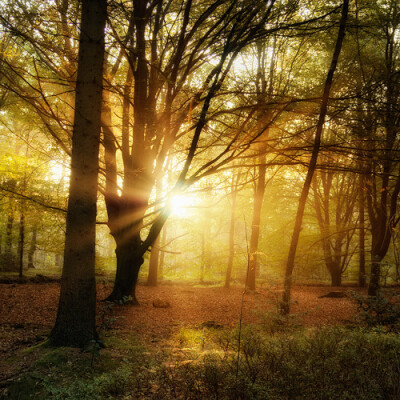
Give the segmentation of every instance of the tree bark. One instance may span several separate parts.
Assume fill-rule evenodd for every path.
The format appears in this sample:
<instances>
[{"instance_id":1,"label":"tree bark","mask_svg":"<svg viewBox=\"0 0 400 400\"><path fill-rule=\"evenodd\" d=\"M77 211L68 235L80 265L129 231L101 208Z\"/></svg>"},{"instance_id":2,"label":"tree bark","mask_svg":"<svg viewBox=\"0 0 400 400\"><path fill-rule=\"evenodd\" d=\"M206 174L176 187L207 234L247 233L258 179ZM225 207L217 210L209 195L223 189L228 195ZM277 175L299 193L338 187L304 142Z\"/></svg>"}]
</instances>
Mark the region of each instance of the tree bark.
<instances>
[{"instance_id":1,"label":"tree bark","mask_svg":"<svg viewBox=\"0 0 400 400\"><path fill-rule=\"evenodd\" d=\"M290 247L285 272L284 289L281 306L281 313L285 315L290 312L290 303L292 279L296 252L302 224L305 207L314 172L316 168L318 155L320 147L323 128L327 111L329 96L332 84L334 72L335 72L341 50L342 45L345 34L345 28L347 20L349 0L344 0L338 35L336 42L335 48L330 66L325 83L322 97L320 113L315 134L313 149L303 188L300 197Z\"/></svg>"},{"instance_id":2,"label":"tree bark","mask_svg":"<svg viewBox=\"0 0 400 400\"><path fill-rule=\"evenodd\" d=\"M383 258L382 256L382 258L378 255L376 255L372 254L371 272L370 276L370 280L368 288L368 295L371 296L376 296L380 287L380 280L381 262Z\"/></svg>"},{"instance_id":3,"label":"tree bark","mask_svg":"<svg viewBox=\"0 0 400 400\"><path fill-rule=\"evenodd\" d=\"M143 242L140 237L140 231L136 229L136 233L131 233L128 228L127 234L121 236L117 236L117 261L117 271L113 291L107 299L109 301L118 301L131 298L134 304L139 304L136 298L135 292L139 271L144 261L143 257L145 253L154 242L159 235L171 211L170 207L165 207L158 216L153 223L146 239Z\"/></svg>"},{"instance_id":4,"label":"tree bark","mask_svg":"<svg viewBox=\"0 0 400 400\"><path fill-rule=\"evenodd\" d=\"M137 306L139 303L136 297L136 287L139 271L144 261L142 252L141 251L141 243L140 234L136 233L128 238L116 238L117 245L116 249L117 267L114 285L112 293L108 296L107 301L129 301Z\"/></svg>"},{"instance_id":5,"label":"tree bark","mask_svg":"<svg viewBox=\"0 0 400 400\"><path fill-rule=\"evenodd\" d=\"M71 173L67 214L64 259L61 283L61 289L56 322L49 338L54 345L82 347L97 339L96 326L95 240L98 165L101 119L102 88L104 53L104 31L107 14L106 0L82 0L81 33L80 33L75 105L75 114L72 140Z\"/></svg>"},{"instance_id":6,"label":"tree bark","mask_svg":"<svg viewBox=\"0 0 400 400\"><path fill-rule=\"evenodd\" d=\"M333 287L337 287L341 286L342 282L342 272L340 266L339 264L339 266L335 266L330 272L331 276L331 286Z\"/></svg>"},{"instance_id":7,"label":"tree bark","mask_svg":"<svg viewBox=\"0 0 400 400\"><path fill-rule=\"evenodd\" d=\"M111 233L116 243L116 252L117 266L113 290L106 300L109 301L131 301L135 304L138 304L135 293L137 280L140 268L144 260L143 256L148 247L144 249L143 242L140 235L140 231L142 226L143 217L147 204L143 197L145 190L142 185L142 190L138 189L123 187L125 194L121 197L117 196L111 197L107 197L108 219L108 224ZM140 185L141 179L137 178L139 182L133 182ZM125 178L127 184L130 183L129 178ZM138 191L142 196L135 195Z\"/></svg>"}]
</instances>

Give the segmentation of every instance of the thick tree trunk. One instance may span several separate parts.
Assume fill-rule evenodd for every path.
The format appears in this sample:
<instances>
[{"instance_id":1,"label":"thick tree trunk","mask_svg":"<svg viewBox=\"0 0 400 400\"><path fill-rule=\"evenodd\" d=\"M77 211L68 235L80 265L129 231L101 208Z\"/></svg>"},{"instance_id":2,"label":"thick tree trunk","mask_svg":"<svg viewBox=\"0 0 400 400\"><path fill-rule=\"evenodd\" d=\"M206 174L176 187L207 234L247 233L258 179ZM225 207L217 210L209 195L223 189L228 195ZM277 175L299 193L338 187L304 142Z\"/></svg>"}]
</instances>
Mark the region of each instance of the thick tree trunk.
<instances>
[{"instance_id":1,"label":"thick tree trunk","mask_svg":"<svg viewBox=\"0 0 400 400\"><path fill-rule=\"evenodd\" d=\"M340 266L341 265L332 265L330 270L331 280L331 286L333 287L337 287L341 286L342 282L342 272Z\"/></svg>"},{"instance_id":2,"label":"thick tree trunk","mask_svg":"<svg viewBox=\"0 0 400 400\"><path fill-rule=\"evenodd\" d=\"M376 296L380 287L380 274L382 257L378 255L374 254L372 254L371 259L372 257L371 269L370 280L368 288L368 295L371 296Z\"/></svg>"},{"instance_id":3,"label":"thick tree trunk","mask_svg":"<svg viewBox=\"0 0 400 400\"><path fill-rule=\"evenodd\" d=\"M292 280L292 275L294 267L295 257L302 224L305 207L314 172L316 168L318 155L320 147L322 132L327 112L328 102L334 74L340 54L345 32L345 28L347 20L349 0L343 0L342 14L337 38L335 48L330 66L325 83L322 97L320 113L315 134L313 149L308 169L299 201L289 252L285 271L284 290L281 306L281 313L285 315L290 312L290 304Z\"/></svg>"},{"instance_id":4,"label":"thick tree trunk","mask_svg":"<svg viewBox=\"0 0 400 400\"><path fill-rule=\"evenodd\" d=\"M154 242L161 231L163 226L169 215L171 209L164 208L153 223L146 239L142 241L140 235L140 230L135 226L126 227L113 235L116 241L117 269L115 282L113 291L106 300L113 301L121 301L128 300L130 296L134 304L138 304L136 297L135 292L139 271L144 261L143 257L145 253ZM139 221L141 227L141 218L136 218L135 221Z\"/></svg>"},{"instance_id":5,"label":"thick tree trunk","mask_svg":"<svg viewBox=\"0 0 400 400\"><path fill-rule=\"evenodd\" d=\"M80 34L75 104L75 113L72 142L71 171L68 206L66 222L66 236L60 296L56 322L49 338L54 345L82 347L97 339L96 324L95 243L96 212L99 144L100 140L102 88L104 52L104 32L107 13L105 0L82 0L81 32Z\"/></svg>"},{"instance_id":6,"label":"thick tree trunk","mask_svg":"<svg viewBox=\"0 0 400 400\"><path fill-rule=\"evenodd\" d=\"M117 266L113 290L106 300L109 301L129 301L138 304L135 294L135 289L140 268L144 262L143 255L148 248L144 249L140 234L145 206L143 199L133 195L126 196L113 198L109 197L107 201L108 213L108 224L112 235L116 244L116 252ZM136 194L136 190L124 187L125 192Z\"/></svg>"},{"instance_id":7,"label":"thick tree trunk","mask_svg":"<svg viewBox=\"0 0 400 400\"><path fill-rule=\"evenodd\" d=\"M109 301L120 301L131 302L136 305L139 304L137 300L135 291L139 272L144 260L140 250L141 240L139 234L136 234L127 240L116 239L117 243L116 249L117 267L113 291L106 300Z\"/></svg>"}]
</instances>

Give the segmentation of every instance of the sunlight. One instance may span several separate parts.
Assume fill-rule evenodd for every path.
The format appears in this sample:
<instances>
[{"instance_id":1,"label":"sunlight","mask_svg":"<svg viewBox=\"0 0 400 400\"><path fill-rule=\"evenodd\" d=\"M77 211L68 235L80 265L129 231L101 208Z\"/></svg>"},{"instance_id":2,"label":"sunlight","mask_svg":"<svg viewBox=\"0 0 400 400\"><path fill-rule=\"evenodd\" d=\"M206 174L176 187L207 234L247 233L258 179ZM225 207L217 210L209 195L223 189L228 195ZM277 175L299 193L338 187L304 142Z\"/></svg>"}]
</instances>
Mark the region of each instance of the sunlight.
<instances>
[{"instance_id":1,"label":"sunlight","mask_svg":"<svg viewBox=\"0 0 400 400\"><path fill-rule=\"evenodd\" d=\"M53 181L55 182L59 182L69 177L70 172L68 168L67 170L63 164L58 162L59 161L51 160L49 164L49 170L50 174L49 178Z\"/></svg>"},{"instance_id":2,"label":"sunlight","mask_svg":"<svg viewBox=\"0 0 400 400\"><path fill-rule=\"evenodd\" d=\"M171 215L173 215L179 217L187 217L190 213L190 209L194 207L195 207L197 200L192 196L184 194L179 194L172 196L172 197L170 201L171 207L172 208Z\"/></svg>"}]
</instances>

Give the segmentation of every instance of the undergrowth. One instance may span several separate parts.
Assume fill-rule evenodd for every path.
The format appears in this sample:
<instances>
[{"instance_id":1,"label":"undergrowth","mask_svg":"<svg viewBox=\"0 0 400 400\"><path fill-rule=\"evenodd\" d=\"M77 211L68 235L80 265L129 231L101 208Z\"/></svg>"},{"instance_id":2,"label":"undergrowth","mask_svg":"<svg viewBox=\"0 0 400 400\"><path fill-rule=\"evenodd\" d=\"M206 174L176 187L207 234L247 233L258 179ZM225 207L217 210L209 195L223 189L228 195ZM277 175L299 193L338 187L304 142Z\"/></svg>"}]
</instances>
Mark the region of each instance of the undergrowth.
<instances>
[{"instance_id":1,"label":"undergrowth","mask_svg":"<svg viewBox=\"0 0 400 400\"><path fill-rule=\"evenodd\" d=\"M376 296L365 296L358 294L355 292L351 292L351 299L356 303L358 312L357 321L359 324L363 324L369 327L379 328L385 331L395 332L400 333L400 305L398 302L398 294L394 291L386 290L385 292L379 291Z\"/></svg>"},{"instance_id":2,"label":"undergrowth","mask_svg":"<svg viewBox=\"0 0 400 400\"><path fill-rule=\"evenodd\" d=\"M279 329L273 329L264 325L243 327L241 338L241 350L238 362L238 329L224 329L202 328L182 329L168 344L168 350L157 348L147 349L139 345L135 336L122 337L121 333L112 332L106 342L107 348L102 350L91 368L91 354L69 349L37 349L37 363L25 374L9 386L4 398L15 399L189 399L328 399L387 400L400 398L400 338L396 334L365 328L326 327L306 330L281 329L283 321L278 321Z\"/></svg>"}]
</instances>

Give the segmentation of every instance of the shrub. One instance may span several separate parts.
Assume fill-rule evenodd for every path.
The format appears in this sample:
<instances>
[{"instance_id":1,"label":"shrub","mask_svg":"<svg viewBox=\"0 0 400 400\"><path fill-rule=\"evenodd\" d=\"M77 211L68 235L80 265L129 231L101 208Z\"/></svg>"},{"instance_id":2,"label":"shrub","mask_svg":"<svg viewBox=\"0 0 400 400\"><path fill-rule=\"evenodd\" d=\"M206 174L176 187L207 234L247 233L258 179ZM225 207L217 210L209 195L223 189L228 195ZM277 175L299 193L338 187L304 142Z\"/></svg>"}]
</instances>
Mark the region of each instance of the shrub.
<instances>
[{"instance_id":1,"label":"shrub","mask_svg":"<svg viewBox=\"0 0 400 400\"><path fill-rule=\"evenodd\" d=\"M395 335L340 328L324 328L287 335L268 335L258 329L247 327L242 334L242 349L237 370L238 361L235 349L237 343L234 337L230 342L232 346L224 357L208 355L200 362L183 363L163 372L170 378L158 387L164 394L173 387L173 396L188 399L309 399L356 400L398 399L400 394L400 339Z\"/></svg>"},{"instance_id":2,"label":"shrub","mask_svg":"<svg viewBox=\"0 0 400 400\"><path fill-rule=\"evenodd\" d=\"M389 291L384 294L382 292L378 292L377 296L363 296L351 291L351 298L357 305L359 323L360 322L370 327L384 327L386 331L399 332L400 328L400 307L392 301L395 296L395 292Z\"/></svg>"},{"instance_id":3,"label":"shrub","mask_svg":"<svg viewBox=\"0 0 400 400\"><path fill-rule=\"evenodd\" d=\"M113 351L106 350L101 353L94 367L90 367L90 354L65 349L46 350L35 371L27 374L23 380L19 380L10 390L8 398L79 399L160 399L167 400L180 398L189 400L194 399L245 400L249 399L276 400L296 399L319 400L394 400L400 398L400 339L398 335L374 330L329 327L271 335L258 326L243 326L240 353L238 359L238 330L201 330L201 335L206 338L206 347L202 350L197 341L197 335L194 329L184 336L184 345L194 343L192 348L172 348L170 353L150 353L138 347L131 337L112 338Z\"/></svg>"}]
</instances>

